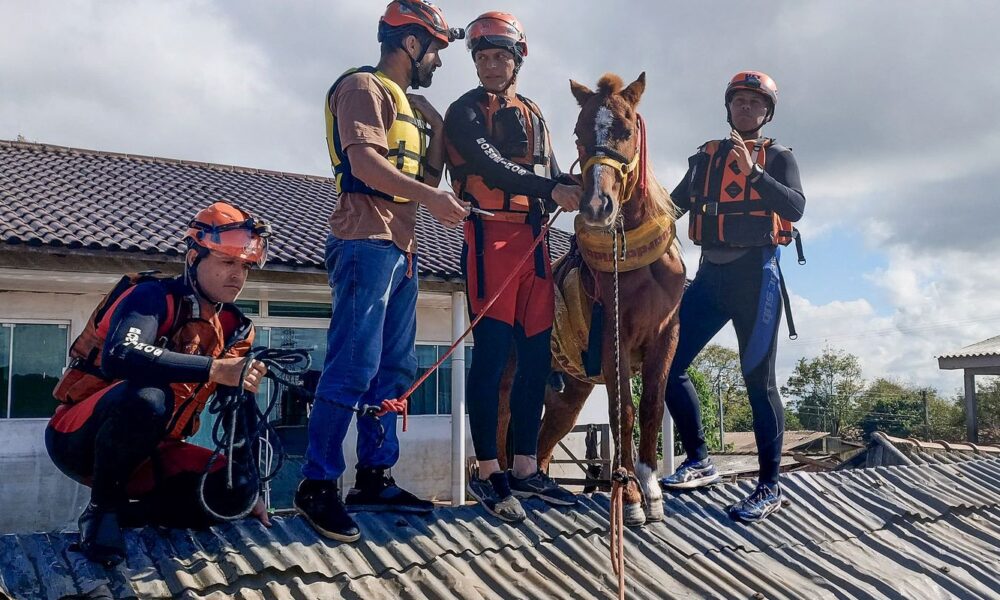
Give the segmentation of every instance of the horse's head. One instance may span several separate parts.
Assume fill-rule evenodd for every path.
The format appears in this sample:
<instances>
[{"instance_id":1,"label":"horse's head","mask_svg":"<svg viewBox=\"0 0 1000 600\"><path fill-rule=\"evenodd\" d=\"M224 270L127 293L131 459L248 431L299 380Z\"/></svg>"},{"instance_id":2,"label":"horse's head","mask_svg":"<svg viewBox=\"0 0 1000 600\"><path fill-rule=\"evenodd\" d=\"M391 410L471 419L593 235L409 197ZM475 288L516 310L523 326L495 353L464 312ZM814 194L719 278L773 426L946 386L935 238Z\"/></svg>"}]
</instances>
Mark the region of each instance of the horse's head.
<instances>
[{"instance_id":1,"label":"horse's head","mask_svg":"<svg viewBox=\"0 0 1000 600\"><path fill-rule=\"evenodd\" d=\"M640 176L640 122L636 107L645 88L645 72L626 87L617 75L608 73L601 78L596 92L574 81L570 81L571 91L581 107L575 130L583 180L584 193L580 205L580 213L588 227L609 228L616 222L623 203L629 199Z\"/></svg>"}]
</instances>

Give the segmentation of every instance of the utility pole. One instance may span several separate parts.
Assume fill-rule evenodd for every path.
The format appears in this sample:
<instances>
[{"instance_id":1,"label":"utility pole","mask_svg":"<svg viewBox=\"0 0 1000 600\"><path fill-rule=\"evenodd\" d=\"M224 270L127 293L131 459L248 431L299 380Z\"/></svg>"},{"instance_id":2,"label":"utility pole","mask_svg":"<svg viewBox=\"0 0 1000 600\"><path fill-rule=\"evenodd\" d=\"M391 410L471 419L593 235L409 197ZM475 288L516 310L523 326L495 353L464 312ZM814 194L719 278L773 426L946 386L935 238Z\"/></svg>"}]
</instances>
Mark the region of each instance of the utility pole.
<instances>
[{"instance_id":1,"label":"utility pole","mask_svg":"<svg viewBox=\"0 0 1000 600\"><path fill-rule=\"evenodd\" d=\"M927 390L923 389L921 392L922 402L923 403L924 421L925 437L929 442L930 438L929 415L929 407Z\"/></svg>"},{"instance_id":2,"label":"utility pole","mask_svg":"<svg viewBox=\"0 0 1000 600\"><path fill-rule=\"evenodd\" d=\"M717 403L718 401L719 426L720 452L725 452L724 436L725 432L724 423L724 416L723 403L721 393L721 378L717 380L716 385Z\"/></svg>"}]
</instances>

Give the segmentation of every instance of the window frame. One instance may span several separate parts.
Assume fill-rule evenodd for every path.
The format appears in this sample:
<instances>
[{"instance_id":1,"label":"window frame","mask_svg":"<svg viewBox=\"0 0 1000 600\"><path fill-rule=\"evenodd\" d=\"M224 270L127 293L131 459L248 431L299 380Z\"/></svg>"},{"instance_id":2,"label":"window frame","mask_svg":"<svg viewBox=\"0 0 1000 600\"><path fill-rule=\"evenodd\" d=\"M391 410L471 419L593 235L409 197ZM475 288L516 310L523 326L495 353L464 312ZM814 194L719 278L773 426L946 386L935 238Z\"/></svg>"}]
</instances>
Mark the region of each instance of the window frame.
<instances>
[{"instance_id":1,"label":"window frame","mask_svg":"<svg viewBox=\"0 0 1000 600\"><path fill-rule=\"evenodd\" d=\"M64 373L69 361L69 351L74 339L73 321L69 319L21 318L14 318L2 317L0 321L0 327L10 327L11 333L7 350L10 356L8 366L10 370L7 383L7 401L6 414L0 416L0 422L9 421L29 422L48 421L52 417L10 417L14 401L12 397L13 375L13 365L14 357L13 353L14 331L18 325L48 325L63 326L66 331L66 345L63 357L63 365L60 376Z\"/></svg>"}]
</instances>

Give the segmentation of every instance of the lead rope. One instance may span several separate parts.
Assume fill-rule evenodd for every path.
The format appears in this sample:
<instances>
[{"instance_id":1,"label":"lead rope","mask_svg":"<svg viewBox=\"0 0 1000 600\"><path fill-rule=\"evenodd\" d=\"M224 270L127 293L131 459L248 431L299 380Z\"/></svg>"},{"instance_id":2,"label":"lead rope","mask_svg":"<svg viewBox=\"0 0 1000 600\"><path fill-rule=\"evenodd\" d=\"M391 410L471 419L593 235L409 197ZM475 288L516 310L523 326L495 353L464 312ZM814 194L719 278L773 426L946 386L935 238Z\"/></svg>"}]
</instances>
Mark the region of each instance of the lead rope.
<instances>
[{"instance_id":1,"label":"lead rope","mask_svg":"<svg viewBox=\"0 0 1000 600\"><path fill-rule=\"evenodd\" d=\"M613 235L614 332L615 340L615 380L616 394L613 435L615 446L613 464L611 504L610 545L612 566L617 579L619 600L625 600L624 526L623 517L623 492L628 480L626 471L621 467L621 413L622 405L620 339L620 316L618 229L616 225ZM624 230L623 216L619 212L619 222Z\"/></svg>"},{"instance_id":2,"label":"lead rope","mask_svg":"<svg viewBox=\"0 0 1000 600\"><path fill-rule=\"evenodd\" d=\"M545 237L557 217L564 211L559 207L545 224L525 254L514 267L494 295L484 306L465 331L432 366L401 395L397 398L383 400L375 416L380 417L390 412L402 413L403 417L402 431L407 431L407 413L408 399L454 352L461 344L464 339L472 332L474 327L483 319L488 311L497 301L502 293L518 274L521 268L529 258L533 256L535 249ZM348 407L353 411L353 407Z\"/></svg>"}]
</instances>

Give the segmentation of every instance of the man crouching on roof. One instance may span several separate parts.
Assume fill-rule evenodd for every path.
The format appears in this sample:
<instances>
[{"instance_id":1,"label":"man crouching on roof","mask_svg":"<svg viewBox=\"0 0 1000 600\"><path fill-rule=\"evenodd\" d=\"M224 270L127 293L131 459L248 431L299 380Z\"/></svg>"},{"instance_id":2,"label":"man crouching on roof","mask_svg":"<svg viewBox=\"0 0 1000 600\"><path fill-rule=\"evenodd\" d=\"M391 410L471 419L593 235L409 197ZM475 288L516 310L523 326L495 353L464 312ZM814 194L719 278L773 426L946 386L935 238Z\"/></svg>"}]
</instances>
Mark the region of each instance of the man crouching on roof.
<instances>
[{"instance_id":1,"label":"man crouching on roof","mask_svg":"<svg viewBox=\"0 0 1000 600\"><path fill-rule=\"evenodd\" d=\"M199 498L200 480L213 451L182 441L199 430L199 415L213 392L238 386L254 336L253 325L233 303L241 292L251 267L265 264L269 225L225 202L216 202L198 213L183 236L187 247L184 276L169 278L143 274L126 276L100 303L70 352L72 360L53 393L60 402L45 431L48 455L65 475L92 488L91 500L79 519L80 549L89 559L108 565L118 564L126 557L122 526L153 524L184 528L203 528L215 522ZM215 460L205 484L204 501L214 513L235 514L258 495L259 482L234 460L233 489L227 489L226 460ZM255 359L243 379L243 389L255 393L267 369ZM252 514L264 524L270 525L263 502L258 498Z\"/></svg>"}]
</instances>

